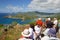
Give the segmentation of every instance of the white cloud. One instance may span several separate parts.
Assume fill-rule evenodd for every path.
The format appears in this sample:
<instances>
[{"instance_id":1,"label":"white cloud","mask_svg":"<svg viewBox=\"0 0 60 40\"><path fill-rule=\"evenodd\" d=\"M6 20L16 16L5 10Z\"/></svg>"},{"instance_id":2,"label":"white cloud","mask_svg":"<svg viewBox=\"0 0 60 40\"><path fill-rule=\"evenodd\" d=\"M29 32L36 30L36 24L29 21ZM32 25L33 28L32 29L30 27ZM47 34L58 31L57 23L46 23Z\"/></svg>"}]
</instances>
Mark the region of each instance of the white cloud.
<instances>
[{"instance_id":1,"label":"white cloud","mask_svg":"<svg viewBox=\"0 0 60 40\"><path fill-rule=\"evenodd\" d=\"M46 1L42 0L32 0L30 4L28 6L29 9L32 10L50 10L50 9L54 11L56 11L60 10L60 0L44 0Z\"/></svg>"},{"instance_id":2,"label":"white cloud","mask_svg":"<svg viewBox=\"0 0 60 40\"><path fill-rule=\"evenodd\" d=\"M23 10L23 8L18 6L14 6L10 5L5 7L7 8L5 9L7 9L12 12L19 12Z\"/></svg>"},{"instance_id":3,"label":"white cloud","mask_svg":"<svg viewBox=\"0 0 60 40\"><path fill-rule=\"evenodd\" d=\"M15 6L9 5L3 8L0 8L0 12L7 13L8 12L12 13L13 12L19 12L23 11L23 8L19 6Z\"/></svg>"}]
</instances>

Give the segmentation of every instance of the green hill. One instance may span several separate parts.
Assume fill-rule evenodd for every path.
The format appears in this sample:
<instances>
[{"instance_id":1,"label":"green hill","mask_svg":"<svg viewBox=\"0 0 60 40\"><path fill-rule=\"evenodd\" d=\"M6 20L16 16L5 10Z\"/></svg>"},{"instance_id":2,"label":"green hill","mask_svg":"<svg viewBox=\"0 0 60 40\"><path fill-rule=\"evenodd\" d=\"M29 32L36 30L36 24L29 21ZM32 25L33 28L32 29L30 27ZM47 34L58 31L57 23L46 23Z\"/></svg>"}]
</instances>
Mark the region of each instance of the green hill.
<instances>
[{"instance_id":1,"label":"green hill","mask_svg":"<svg viewBox=\"0 0 60 40\"><path fill-rule=\"evenodd\" d=\"M27 20L28 19L32 19L40 17L59 17L60 15L60 13L50 13L42 12L35 11L31 12L20 12L13 14L15 13L10 14L11 18L23 19Z\"/></svg>"}]
</instances>

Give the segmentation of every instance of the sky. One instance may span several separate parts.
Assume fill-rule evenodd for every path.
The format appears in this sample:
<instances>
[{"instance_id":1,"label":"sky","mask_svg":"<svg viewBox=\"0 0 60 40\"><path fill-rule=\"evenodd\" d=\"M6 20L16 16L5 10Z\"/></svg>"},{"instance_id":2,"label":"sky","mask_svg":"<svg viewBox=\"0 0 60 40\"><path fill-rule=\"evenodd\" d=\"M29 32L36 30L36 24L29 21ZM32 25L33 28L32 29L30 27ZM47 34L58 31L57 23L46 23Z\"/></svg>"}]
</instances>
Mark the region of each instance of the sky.
<instances>
[{"instance_id":1,"label":"sky","mask_svg":"<svg viewBox=\"0 0 60 40\"><path fill-rule=\"evenodd\" d=\"M9 13L16 12L26 12L33 11L46 12L51 12L49 13L56 12L60 12L60 0L0 0L0 13L7 13L11 12Z\"/></svg>"}]
</instances>

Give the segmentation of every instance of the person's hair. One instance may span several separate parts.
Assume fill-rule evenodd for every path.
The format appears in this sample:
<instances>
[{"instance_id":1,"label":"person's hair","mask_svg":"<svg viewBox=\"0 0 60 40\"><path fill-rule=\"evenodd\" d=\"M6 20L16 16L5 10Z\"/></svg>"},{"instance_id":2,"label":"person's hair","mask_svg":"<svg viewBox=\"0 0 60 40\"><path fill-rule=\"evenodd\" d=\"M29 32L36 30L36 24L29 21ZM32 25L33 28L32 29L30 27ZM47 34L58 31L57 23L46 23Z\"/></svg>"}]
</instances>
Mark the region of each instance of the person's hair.
<instances>
[{"instance_id":1,"label":"person's hair","mask_svg":"<svg viewBox=\"0 0 60 40\"><path fill-rule=\"evenodd\" d=\"M34 24L30 24L30 26L33 30L34 31L35 31L34 27L35 25Z\"/></svg>"},{"instance_id":2,"label":"person's hair","mask_svg":"<svg viewBox=\"0 0 60 40\"><path fill-rule=\"evenodd\" d=\"M33 28L34 26L34 24L30 24L30 27Z\"/></svg>"},{"instance_id":3,"label":"person's hair","mask_svg":"<svg viewBox=\"0 0 60 40\"><path fill-rule=\"evenodd\" d=\"M41 37L44 37L46 35L42 34L41 33Z\"/></svg>"}]
</instances>

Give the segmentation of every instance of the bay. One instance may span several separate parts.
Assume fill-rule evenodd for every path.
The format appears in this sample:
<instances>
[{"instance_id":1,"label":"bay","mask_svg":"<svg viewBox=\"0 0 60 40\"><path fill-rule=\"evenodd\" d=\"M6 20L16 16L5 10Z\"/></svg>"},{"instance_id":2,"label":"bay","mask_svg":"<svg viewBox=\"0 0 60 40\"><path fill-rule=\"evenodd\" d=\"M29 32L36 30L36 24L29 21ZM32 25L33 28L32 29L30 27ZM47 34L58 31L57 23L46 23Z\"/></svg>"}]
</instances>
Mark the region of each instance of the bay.
<instances>
[{"instance_id":1,"label":"bay","mask_svg":"<svg viewBox=\"0 0 60 40\"><path fill-rule=\"evenodd\" d=\"M4 16L7 16L11 14L7 13L0 13L0 24L11 24L12 22L16 22L20 24L28 24L28 23L32 21L30 20L25 20L23 21L22 19L18 19L8 18L4 18Z\"/></svg>"},{"instance_id":2,"label":"bay","mask_svg":"<svg viewBox=\"0 0 60 40\"><path fill-rule=\"evenodd\" d=\"M3 17L9 15L9 13L0 13L0 24L11 24L12 22L16 22L20 24L27 24L34 21L34 19L30 20L25 20L23 21L22 19L18 19L10 18L5 18ZM44 17L42 21L46 21L44 19ZM35 19L35 21L36 21L36 20Z\"/></svg>"},{"instance_id":3,"label":"bay","mask_svg":"<svg viewBox=\"0 0 60 40\"><path fill-rule=\"evenodd\" d=\"M8 18L0 18L0 24L11 24L12 22L16 22L20 24L29 24L27 23L32 22L32 20L25 20L23 21L22 19L18 19Z\"/></svg>"}]
</instances>

